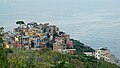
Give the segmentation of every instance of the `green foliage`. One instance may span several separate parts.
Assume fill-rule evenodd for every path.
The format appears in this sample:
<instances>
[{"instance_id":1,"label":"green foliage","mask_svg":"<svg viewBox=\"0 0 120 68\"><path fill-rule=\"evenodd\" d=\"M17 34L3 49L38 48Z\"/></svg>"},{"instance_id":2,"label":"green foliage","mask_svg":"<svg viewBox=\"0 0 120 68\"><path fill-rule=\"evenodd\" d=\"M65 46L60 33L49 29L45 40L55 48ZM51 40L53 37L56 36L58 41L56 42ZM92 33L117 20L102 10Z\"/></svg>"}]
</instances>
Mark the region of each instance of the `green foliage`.
<instances>
[{"instance_id":1,"label":"green foliage","mask_svg":"<svg viewBox=\"0 0 120 68\"><path fill-rule=\"evenodd\" d=\"M96 59L92 56L87 56L83 54L76 55L62 54L58 52L54 52L49 50L50 49L44 49L44 51L42 50L35 51L29 50L23 50L14 48L12 53L9 53L9 50L2 47L0 49L0 62L3 62L1 63L0 64L1 67L0 68L5 68L3 67L10 68L110 68L110 67L114 68L118 68L120 67L114 64L109 63L102 60L98 60Z\"/></svg>"},{"instance_id":2,"label":"green foliage","mask_svg":"<svg viewBox=\"0 0 120 68\"><path fill-rule=\"evenodd\" d=\"M61 31L59 32L60 36L61 34L65 34L65 32Z\"/></svg>"},{"instance_id":3,"label":"green foliage","mask_svg":"<svg viewBox=\"0 0 120 68\"><path fill-rule=\"evenodd\" d=\"M1 46L0 47L0 68L2 68L6 66L7 60L7 51L5 50L6 49Z\"/></svg>"},{"instance_id":4,"label":"green foliage","mask_svg":"<svg viewBox=\"0 0 120 68\"><path fill-rule=\"evenodd\" d=\"M16 24L19 24L21 26L23 24L25 24L24 21L17 21Z\"/></svg>"},{"instance_id":5,"label":"green foliage","mask_svg":"<svg viewBox=\"0 0 120 68\"><path fill-rule=\"evenodd\" d=\"M0 30L0 34L4 29L4 27L1 27Z\"/></svg>"},{"instance_id":6,"label":"green foliage","mask_svg":"<svg viewBox=\"0 0 120 68\"><path fill-rule=\"evenodd\" d=\"M13 53L13 49L8 48L5 50L9 53Z\"/></svg>"},{"instance_id":7,"label":"green foliage","mask_svg":"<svg viewBox=\"0 0 120 68\"><path fill-rule=\"evenodd\" d=\"M1 27L0 29L4 29L4 27Z\"/></svg>"},{"instance_id":8,"label":"green foliage","mask_svg":"<svg viewBox=\"0 0 120 68\"><path fill-rule=\"evenodd\" d=\"M59 66L58 62L61 61L69 62L69 55L65 54L62 54L58 52L53 52L47 49L44 49L44 53L42 50L37 51L25 50L15 49L14 48L13 53L8 53L7 58L8 62L7 60L7 66L8 68L13 67L11 68L25 67L34 68L32 67L36 68L40 68L38 67L43 68L49 68L53 66L51 65L55 66ZM68 63L66 64L65 62L64 66L67 68L70 68L72 66L74 66L70 64L72 63ZM39 58L41 59L36 59ZM61 66L61 63L60 64Z\"/></svg>"},{"instance_id":9,"label":"green foliage","mask_svg":"<svg viewBox=\"0 0 120 68\"><path fill-rule=\"evenodd\" d=\"M76 50L76 51L80 53L85 52L94 52L95 50L88 46L86 46L82 43L76 40L72 39L70 40L73 41L73 46Z\"/></svg>"},{"instance_id":10,"label":"green foliage","mask_svg":"<svg viewBox=\"0 0 120 68\"><path fill-rule=\"evenodd\" d=\"M46 44L48 48L52 48L53 46L53 41L48 41Z\"/></svg>"},{"instance_id":11,"label":"green foliage","mask_svg":"<svg viewBox=\"0 0 120 68\"><path fill-rule=\"evenodd\" d=\"M14 48L15 49L5 49L7 48L0 47L0 68L120 68L120 67L114 64L109 63L102 60L98 60L92 56L87 56L81 53L76 54L78 55L62 54L58 52L54 52L47 48L42 49L34 51L32 50L26 50ZM76 42L79 43L81 42Z\"/></svg>"},{"instance_id":12,"label":"green foliage","mask_svg":"<svg viewBox=\"0 0 120 68\"><path fill-rule=\"evenodd\" d=\"M0 38L0 43L3 43L4 41L1 36Z\"/></svg>"},{"instance_id":13,"label":"green foliage","mask_svg":"<svg viewBox=\"0 0 120 68\"><path fill-rule=\"evenodd\" d=\"M61 62L57 64L56 65L54 68L75 68L75 66L71 63L67 63L64 61Z\"/></svg>"}]
</instances>

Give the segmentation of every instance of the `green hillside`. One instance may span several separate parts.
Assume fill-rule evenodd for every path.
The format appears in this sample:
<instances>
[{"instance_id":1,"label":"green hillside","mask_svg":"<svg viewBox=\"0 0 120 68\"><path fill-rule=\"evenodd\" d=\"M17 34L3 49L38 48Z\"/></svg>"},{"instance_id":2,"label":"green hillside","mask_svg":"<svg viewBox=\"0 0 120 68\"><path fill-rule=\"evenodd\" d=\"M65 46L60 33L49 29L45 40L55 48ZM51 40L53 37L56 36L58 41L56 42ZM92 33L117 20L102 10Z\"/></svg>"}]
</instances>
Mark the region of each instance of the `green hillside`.
<instances>
[{"instance_id":1,"label":"green hillside","mask_svg":"<svg viewBox=\"0 0 120 68\"><path fill-rule=\"evenodd\" d=\"M15 48L13 49L6 49L1 46L0 47L0 68L120 68L120 67L114 64L109 63L102 60L98 60L93 57L94 56L89 57L91 56L87 56L81 53L83 52L84 51L93 51L95 50L89 47L83 46L85 45L81 43L76 40L73 40L73 44L77 46L74 48L78 49L76 50L82 52L80 53L75 55L66 54L62 54L58 52L54 52L51 50L47 48L42 49L34 51L32 50L27 50Z\"/></svg>"}]
</instances>

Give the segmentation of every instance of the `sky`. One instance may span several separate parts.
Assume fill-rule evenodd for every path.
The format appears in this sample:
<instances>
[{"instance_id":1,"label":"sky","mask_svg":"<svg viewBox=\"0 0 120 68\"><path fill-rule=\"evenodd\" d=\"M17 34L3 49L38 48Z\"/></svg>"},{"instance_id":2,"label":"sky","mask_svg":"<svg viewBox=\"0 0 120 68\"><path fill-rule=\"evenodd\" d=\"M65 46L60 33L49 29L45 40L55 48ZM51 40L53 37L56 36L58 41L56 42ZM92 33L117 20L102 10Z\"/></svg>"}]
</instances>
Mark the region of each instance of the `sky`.
<instances>
[{"instance_id":1,"label":"sky","mask_svg":"<svg viewBox=\"0 0 120 68\"><path fill-rule=\"evenodd\" d=\"M91 46L95 48L103 47L107 47L115 54L120 58L120 52L118 52L120 47L120 7L120 0L0 0L0 28L1 26L5 27L5 31L9 31L13 29L14 27L18 27L17 26L15 23L16 21L21 20L25 21L25 23L33 22L44 23L48 23L57 25L62 30L71 35L71 38L73 38L77 39L81 41L87 45Z\"/></svg>"}]
</instances>

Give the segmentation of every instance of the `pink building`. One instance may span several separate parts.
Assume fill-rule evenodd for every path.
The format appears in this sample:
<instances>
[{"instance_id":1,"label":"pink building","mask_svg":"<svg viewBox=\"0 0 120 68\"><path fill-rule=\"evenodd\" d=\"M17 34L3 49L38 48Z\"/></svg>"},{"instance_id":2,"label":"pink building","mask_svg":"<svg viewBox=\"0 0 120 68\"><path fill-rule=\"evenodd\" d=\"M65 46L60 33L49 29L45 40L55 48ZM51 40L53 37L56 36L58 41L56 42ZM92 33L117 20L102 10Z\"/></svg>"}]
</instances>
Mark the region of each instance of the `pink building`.
<instances>
[{"instance_id":1,"label":"pink building","mask_svg":"<svg viewBox=\"0 0 120 68\"><path fill-rule=\"evenodd\" d=\"M70 53L72 55L76 54L75 53L75 50L70 50L69 54Z\"/></svg>"},{"instance_id":2,"label":"pink building","mask_svg":"<svg viewBox=\"0 0 120 68\"><path fill-rule=\"evenodd\" d=\"M66 40L66 45L72 48L73 48L73 42L69 40L67 42Z\"/></svg>"},{"instance_id":3,"label":"pink building","mask_svg":"<svg viewBox=\"0 0 120 68\"><path fill-rule=\"evenodd\" d=\"M55 37L55 42L62 44L63 43L63 39L60 37Z\"/></svg>"},{"instance_id":4,"label":"pink building","mask_svg":"<svg viewBox=\"0 0 120 68\"><path fill-rule=\"evenodd\" d=\"M66 34L65 34L61 36L65 38L63 39L69 40L70 39L70 35Z\"/></svg>"},{"instance_id":5,"label":"pink building","mask_svg":"<svg viewBox=\"0 0 120 68\"><path fill-rule=\"evenodd\" d=\"M66 52L72 55L74 55L76 51L76 49L66 49Z\"/></svg>"}]
</instances>

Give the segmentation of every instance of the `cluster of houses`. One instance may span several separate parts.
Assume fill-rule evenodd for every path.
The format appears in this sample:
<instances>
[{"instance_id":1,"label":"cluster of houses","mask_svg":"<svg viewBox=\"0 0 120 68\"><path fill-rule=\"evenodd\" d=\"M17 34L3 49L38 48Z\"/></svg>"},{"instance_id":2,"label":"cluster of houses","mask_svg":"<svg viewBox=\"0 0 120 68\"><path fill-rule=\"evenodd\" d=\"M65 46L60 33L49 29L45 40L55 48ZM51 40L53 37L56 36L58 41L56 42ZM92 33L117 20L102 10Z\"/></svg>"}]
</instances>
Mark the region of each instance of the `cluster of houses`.
<instances>
[{"instance_id":1,"label":"cluster of houses","mask_svg":"<svg viewBox=\"0 0 120 68\"><path fill-rule=\"evenodd\" d=\"M86 54L88 56L95 56L95 58L100 59L104 59L102 60L112 63L120 65L119 64L119 60L114 56L116 55L111 54L110 50L106 48L101 48L96 50L94 51L96 52L84 52L84 54Z\"/></svg>"},{"instance_id":2,"label":"cluster of houses","mask_svg":"<svg viewBox=\"0 0 120 68\"><path fill-rule=\"evenodd\" d=\"M60 33L58 37L55 37L55 43L53 43L53 51L58 51L62 53L66 53L75 54L75 50L77 49L73 49L73 43L70 39L70 35L62 33L61 34Z\"/></svg>"},{"instance_id":3,"label":"cluster of houses","mask_svg":"<svg viewBox=\"0 0 120 68\"><path fill-rule=\"evenodd\" d=\"M9 32L4 33L4 35L3 39L5 40L4 44L7 45L4 47L9 48L13 48L15 47L20 48L25 47L27 49L34 49L38 48L39 49L43 48L48 47L50 46L54 52L55 51L65 54L67 53L74 54L75 54L76 49L73 48L73 43L70 39L70 35L66 34L63 32L59 31L59 28L54 25L49 25L49 23L41 24L37 24L36 22L32 22L27 24L23 24L22 26L18 26L18 27L13 29L13 32L7 31ZM107 48L102 48L100 49L95 50L95 52L85 52L83 53L87 55L88 56L95 56L95 58L100 59L102 58L104 60L108 62L109 62L113 63L118 64L119 60L112 54L110 52ZM3 33L3 29L2 27L0 33Z\"/></svg>"},{"instance_id":4,"label":"cluster of houses","mask_svg":"<svg viewBox=\"0 0 120 68\"><path fill-rule=\"evenodd\" d=\"M4 40L6 40L5 44L8 45L5 47L10 48L8 47L12 48L15 47L20 48L25 47L27 49L43 48L47 47L48 45L49 47L49 44L46 43L53 42L50 45L53 45L52 46L53 51L57 51L61 53L66 53L75 54L75 50L77 49L73 49L73 44L71 40L70 39L70 35L63 33L65 32L60 32L58 27L57 27L54 25L49 25L49 23L42 24L38 24L35 22L31 22L27 24L23 24L22 26L18 26L18 27L13 29L13 32L6 32L4 35Z\"/></svg>"}]
</instances>

